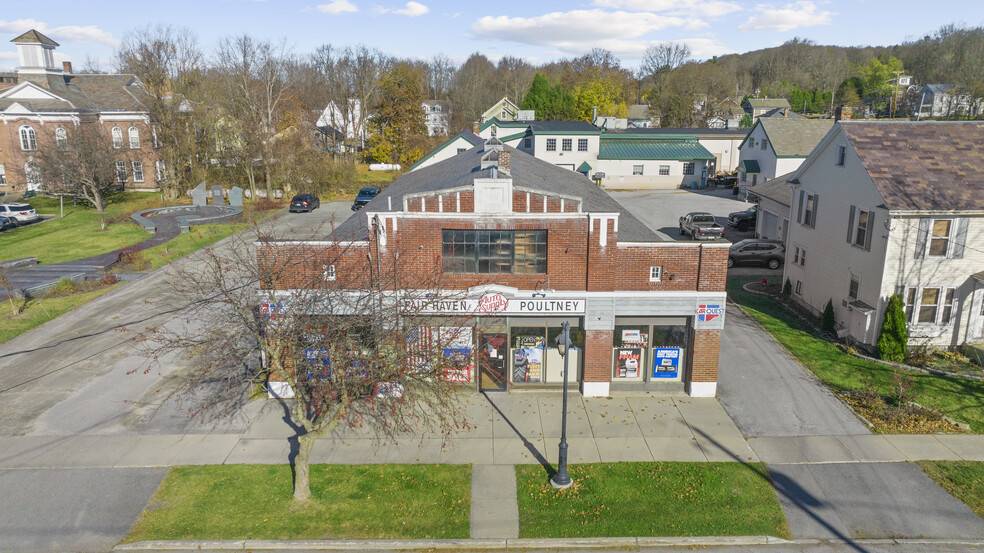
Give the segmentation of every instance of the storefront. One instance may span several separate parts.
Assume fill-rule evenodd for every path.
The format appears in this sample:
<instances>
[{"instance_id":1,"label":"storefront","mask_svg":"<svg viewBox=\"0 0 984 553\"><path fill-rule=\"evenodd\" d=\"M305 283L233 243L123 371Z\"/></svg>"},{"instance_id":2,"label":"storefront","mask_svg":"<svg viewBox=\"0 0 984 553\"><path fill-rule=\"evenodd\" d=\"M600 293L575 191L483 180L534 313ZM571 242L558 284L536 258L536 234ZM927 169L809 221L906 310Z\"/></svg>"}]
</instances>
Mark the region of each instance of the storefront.
<instances>
[{"instance_id":1,"label":"storefront","mask_svg":"<svg viewBox=\"0 0 984 553\"><path fill-rule=\"evenodd\" d=\"M616 317L613 338L613 353L611 390L650 390L659 391L682 390L684 377L687 370L692 326L688 317Z\"/></svg>"}]
</instances>

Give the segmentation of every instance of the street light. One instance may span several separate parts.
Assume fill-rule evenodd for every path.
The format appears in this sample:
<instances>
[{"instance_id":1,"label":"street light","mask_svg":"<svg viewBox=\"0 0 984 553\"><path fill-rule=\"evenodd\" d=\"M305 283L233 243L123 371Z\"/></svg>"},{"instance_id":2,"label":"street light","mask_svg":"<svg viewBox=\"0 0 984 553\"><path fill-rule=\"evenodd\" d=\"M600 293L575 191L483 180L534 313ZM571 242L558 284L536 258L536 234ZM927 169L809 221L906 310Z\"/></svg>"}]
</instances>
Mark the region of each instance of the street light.
<instances>
[{"instance_id":1,"label":"street light","mask_svg":"<svg viewBox=\"0 0 984 553\"><path fill-rule=\"evenodd\" d=\"M558 351L564 360L563 385L562 428L561 438L559 446L559 454L558 471L551 479L551 484L554 488L563 489L570 487L573 482L567 472L567 454L568 446L566 436L568 381L568 369L569 363L568 352L570 344L570 323L565 321L561 323L562 332L555 340Z\"/></svg>"}]
</instances>

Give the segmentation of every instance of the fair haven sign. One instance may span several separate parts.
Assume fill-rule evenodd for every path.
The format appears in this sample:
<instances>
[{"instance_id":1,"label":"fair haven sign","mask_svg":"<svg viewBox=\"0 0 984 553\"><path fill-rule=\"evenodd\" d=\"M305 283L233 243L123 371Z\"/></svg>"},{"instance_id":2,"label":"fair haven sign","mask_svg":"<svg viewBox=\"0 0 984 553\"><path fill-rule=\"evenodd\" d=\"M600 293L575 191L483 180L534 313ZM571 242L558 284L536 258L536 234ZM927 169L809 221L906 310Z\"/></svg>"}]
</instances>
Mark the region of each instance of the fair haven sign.
<instances>
[{"instance_id":1,"label":"fair haven sign","mask_svg":"<svg viewBox=\"0 0 984 553\"><path fill-rule=\"evenodd\" d=\"M401 302L408 312L419 313L448 314L491 315L498 314L583 314L585 309L585 299L506 298L502 293L490 293L478 298L403 298Z\"/></svg>"}]
</instances>

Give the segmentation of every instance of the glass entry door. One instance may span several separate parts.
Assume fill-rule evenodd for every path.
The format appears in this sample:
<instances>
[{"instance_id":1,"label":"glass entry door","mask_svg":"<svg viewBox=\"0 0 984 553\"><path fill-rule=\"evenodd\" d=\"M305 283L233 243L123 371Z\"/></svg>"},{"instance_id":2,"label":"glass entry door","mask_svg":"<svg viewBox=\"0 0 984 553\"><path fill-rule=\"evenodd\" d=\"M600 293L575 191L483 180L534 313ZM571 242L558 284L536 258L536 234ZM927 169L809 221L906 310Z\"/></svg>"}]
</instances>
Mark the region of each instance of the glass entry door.
<instances>
[{"instance_id":1,"label":"glass entry door","mask_svg":"<svg viewBox=\"0 0 984 553\"><path fill-rule=\"evenodd\" d=\"M478 339L479 387L480 391L507 391L508 379L506 370L508 365L508 335L504 333L480 333Z\"/></svg>"}]
</instances>

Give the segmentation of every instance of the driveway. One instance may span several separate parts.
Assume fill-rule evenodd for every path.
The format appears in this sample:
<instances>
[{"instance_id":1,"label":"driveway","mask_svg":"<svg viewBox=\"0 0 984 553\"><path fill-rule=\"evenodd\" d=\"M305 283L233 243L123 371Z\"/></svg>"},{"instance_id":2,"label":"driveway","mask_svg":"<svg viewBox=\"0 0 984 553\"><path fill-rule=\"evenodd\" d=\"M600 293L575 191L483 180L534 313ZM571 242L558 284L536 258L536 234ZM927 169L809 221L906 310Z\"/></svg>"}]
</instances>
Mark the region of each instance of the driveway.
<instances>
[{"instance_id":1,"label":"driveway","mask_svg":"<svg viewBox=\"0 0 984 553\"><path fill-rule=\"evenodd\" d=\"M761 328L734 306L727 306L727 320L721 345L718 394L721 403L745 436L860 435L870 432L832 393L783 349Z\"/></svg>"}]
</instances>

